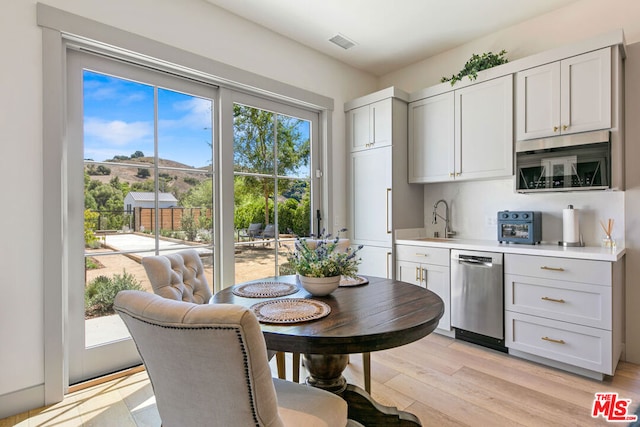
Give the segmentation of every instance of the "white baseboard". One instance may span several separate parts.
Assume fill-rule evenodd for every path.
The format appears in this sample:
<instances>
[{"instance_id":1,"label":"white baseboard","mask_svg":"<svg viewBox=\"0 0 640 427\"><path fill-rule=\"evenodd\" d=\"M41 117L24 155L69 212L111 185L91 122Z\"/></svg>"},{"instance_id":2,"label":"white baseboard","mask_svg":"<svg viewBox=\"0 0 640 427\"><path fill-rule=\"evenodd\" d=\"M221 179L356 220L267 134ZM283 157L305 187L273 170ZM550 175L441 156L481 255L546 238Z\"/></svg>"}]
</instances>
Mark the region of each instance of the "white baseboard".
<instances>
[{"instance_id":1,"label":"white baseboard","mask_svg":"<svg viewBox=\"0 0 640 427\"><path fill-rule=\"evenodd\" d=\"M0 396L0 419L15 415L36 408L44 406L44 384L32 387L6 394Z\"/></svg>"}]
</instances>

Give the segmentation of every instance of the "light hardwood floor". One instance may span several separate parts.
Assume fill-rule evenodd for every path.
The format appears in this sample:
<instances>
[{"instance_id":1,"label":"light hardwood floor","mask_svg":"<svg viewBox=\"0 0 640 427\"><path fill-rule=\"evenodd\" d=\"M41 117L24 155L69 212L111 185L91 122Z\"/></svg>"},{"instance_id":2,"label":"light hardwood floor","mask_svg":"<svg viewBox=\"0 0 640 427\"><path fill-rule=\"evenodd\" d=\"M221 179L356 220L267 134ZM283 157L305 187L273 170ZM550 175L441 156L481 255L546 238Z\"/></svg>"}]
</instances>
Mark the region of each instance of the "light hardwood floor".
<instances>
[{"instance_id":1,"label":"light hardwood floor","mask_svg":"<svg viewBox=\"0 0 640 427\"><path fill-rule=\"evenodd\" d=\"M634 413L640 404L640 365L621 362L614 377L600 382L539 365L471 344L433 334L417 342L394 349L372 353L372 395L379 403L410 411L419 417L425 426L565 426L611 425L602 418L594 419L590 416L595 392L617 392L621 398L631 399ZM23 427L44 426L161 426L150 384L145 372L141 372L70 394L60 403L1 420L0 427L17 426ZM362 386L361 357L355 356L345 372L348 381ZM291 373L290 358L286 373Z\"/></svg>"}]
</instances>

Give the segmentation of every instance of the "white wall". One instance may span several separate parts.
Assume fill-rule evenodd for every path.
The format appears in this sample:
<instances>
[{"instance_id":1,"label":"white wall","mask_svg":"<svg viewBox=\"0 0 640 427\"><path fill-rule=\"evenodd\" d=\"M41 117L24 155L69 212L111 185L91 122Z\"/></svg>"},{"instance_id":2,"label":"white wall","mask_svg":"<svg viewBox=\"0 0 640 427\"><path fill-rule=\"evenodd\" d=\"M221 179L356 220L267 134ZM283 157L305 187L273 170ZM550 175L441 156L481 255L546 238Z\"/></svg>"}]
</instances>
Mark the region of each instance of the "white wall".
<instances>
[{"instance_id":1,"label":"white wall","mask_svg":"<svg viewBox=\"0 0 640 427\"><path fill-rule=\"evenodd\" d=\"M615 218L614 237L619 240L623 237L627 248L626 265L626 360L640 364L640 311L636 310L640 303L640 290L636 279L640 274L640 227L636 215L640 207L640 170L636 164L640 128L636 116L640 108L640 87L635 78L640 72L640 49L636 46L630 52L632 66L627 66L626 115L627 119L626 152L626 192L561 193L552 195L514 195L512 179L450 184L425 184L425 226L429 233L437 229L442 233L442 224L433 227L431 214L436 200L443 198L452 203L452 228L467 238L496 239L496 226L486 226L486 217L496 215L497 211L507 209L543 210L543 240L551 242L560 240L562 235L561 210L569 203L582 210L580 217L582 231L587 244L598 244L601 234L598 219ZM410 92L439 84L441 77L457 73L473 53L506 50L508 58L514 60L564 45L580 41L617 29L623 28L627 44L640 41L640 3L636 0L581 0L561 9L508 28L384 76L380 80L379 87L395 86Z\"/></svg>"},{"instance_id":2,"label":"white wall","mask_svg":"<svg viewBox=\"0 0 640 427\"><path fill-rule=\"evenodd\" d=\"M0 69L0 137L6 154L0 157L0 176L4 184L4 198L13 202L2 209L0 221L3 225L1 244L0 270L3 274L0 307L0 418L7 415L6 411L21 407L10 398L19 391L36 388L44 382L43 278L46 273L43 269L43 207L42 86L42 64L41 31L36 24L36 0L3 0L0 16L0 47L3 54L3 65ZM377 79L221 10L201 0L43 0L48 5L198 54L261 75L335 99L335 110L332 117L333 152L332 169L334 187L331 191L336 215L346 218L345 181L344 113L342 107L345 101L376 90Z\"/></svg>"},{"instance_id":3,"label":"white wall","mask_svg":"<svg viewBox=\"0 0 640 427\"><path fill-rule=\"evenodd\" d=\"M388 74L380 78L379 89L394 85L406 91L411 92L440 83L440 77L455 74L462 69L465 63L474 53L479 54L490 51L496 53L503 49L507 51L507 58L514 60L567 44L577 42L617 29L623 29L628 44L640 41L640 2L633 0L581 0L560 9L481 38L469 43Z\"/></svg>"}]
</instances>

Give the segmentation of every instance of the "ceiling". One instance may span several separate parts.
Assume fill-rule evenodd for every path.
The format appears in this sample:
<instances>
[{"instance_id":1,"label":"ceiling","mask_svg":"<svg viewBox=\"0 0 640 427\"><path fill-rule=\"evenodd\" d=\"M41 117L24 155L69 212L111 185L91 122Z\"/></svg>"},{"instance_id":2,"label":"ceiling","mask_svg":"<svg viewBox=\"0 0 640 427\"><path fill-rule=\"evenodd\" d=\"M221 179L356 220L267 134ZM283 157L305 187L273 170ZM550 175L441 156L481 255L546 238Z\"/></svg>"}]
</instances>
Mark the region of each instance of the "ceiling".
<instances>
[{"instance_id":1,"label":"ceiling","mask_svg":"<svg viewBox=\"0 0 640 427\"><path fill-rule=\"evenodd\" d=\"M563 7L578 0L366 0L205 0L219 7L359 69L380 76L501 29ZM337 33L356 43L355 47L345 50L328 41Z\"/></svg>"}]
</instances>

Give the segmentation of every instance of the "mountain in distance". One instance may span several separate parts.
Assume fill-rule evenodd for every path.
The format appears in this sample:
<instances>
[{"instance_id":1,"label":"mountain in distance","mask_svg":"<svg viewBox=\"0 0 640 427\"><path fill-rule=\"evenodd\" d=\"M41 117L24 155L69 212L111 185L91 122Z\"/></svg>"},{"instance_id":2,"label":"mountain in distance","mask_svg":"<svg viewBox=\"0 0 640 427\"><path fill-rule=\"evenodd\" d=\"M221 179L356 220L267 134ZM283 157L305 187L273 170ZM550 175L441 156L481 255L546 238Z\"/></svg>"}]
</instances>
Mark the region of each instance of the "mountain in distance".
<instances>
[{"instance_id":1,"label":"mountain in distance","mask_svg":"<svg viewBox=\"0 0 640 427\"><path fill-rule=\"evenodd\" d=\"M103 183L109 183L114 177L118 177L121 182L127 182L131 184L144 182L153 177L153 157L139 157L123 160L108 160L99 164L110 169L110 175L90 175L90 179L99 181ZM160 178L165 180L181 194L187 191L198 183L209 178L211 174L201 173L207 171L211 172L211 167L206 167L196 168L176 161L165 159L158 159L159 173ZM138 177L138 169L148 169L150 175L147 177ZM85 170L91 167L98 167L93 164L85 164ZM165 168L178 168L183 170L165 169Z\"/></svg>"}]
</instances>

